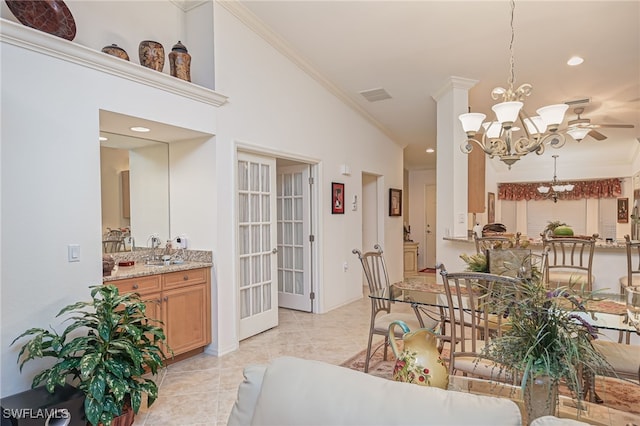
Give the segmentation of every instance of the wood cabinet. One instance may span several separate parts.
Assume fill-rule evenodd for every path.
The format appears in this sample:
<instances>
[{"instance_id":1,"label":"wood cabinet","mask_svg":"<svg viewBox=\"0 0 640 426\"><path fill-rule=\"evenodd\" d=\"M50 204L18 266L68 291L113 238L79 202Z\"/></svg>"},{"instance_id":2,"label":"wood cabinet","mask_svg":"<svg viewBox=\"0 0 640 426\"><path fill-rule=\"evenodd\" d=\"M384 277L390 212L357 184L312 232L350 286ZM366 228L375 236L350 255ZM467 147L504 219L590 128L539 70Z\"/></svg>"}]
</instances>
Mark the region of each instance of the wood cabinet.
<instances>
[{"instance_id":1,"label":"wood cabinet","mask_svg":"<svg viewBox=\"0 0 640 426\"><path fill-rule=\"evenodd\" d=\"M484 213L486 208L485 203L485 155L484 151L474 144L474 149L468 154L468 213Z\"/></svg>"},{"instance_id":2,"label":"wood cabinet","mask_svg":"<svg viewBox=\"0 0 640 426\"><path fill-rule=\"evenodd\" d=\"M146 303L147 315L152 318L162 320L168 346L172 349L174 357L196 351L200 351L211 342L210 268L199 268L161 274L118 280L110 282L118 287L120 292L137 292Z\"/></svg>"},{"instance_id":3,"label":"wood cabinet","mask_svg":"<svg viewBox=\"0 0 640 426\"><path fill-rule=\"evenodd\" d=\"M418 261L417 257L418 253L418 243L412 242L404 242L404 274L406 275L417 274L418 270Z\"/></svg>"}]
</instances>

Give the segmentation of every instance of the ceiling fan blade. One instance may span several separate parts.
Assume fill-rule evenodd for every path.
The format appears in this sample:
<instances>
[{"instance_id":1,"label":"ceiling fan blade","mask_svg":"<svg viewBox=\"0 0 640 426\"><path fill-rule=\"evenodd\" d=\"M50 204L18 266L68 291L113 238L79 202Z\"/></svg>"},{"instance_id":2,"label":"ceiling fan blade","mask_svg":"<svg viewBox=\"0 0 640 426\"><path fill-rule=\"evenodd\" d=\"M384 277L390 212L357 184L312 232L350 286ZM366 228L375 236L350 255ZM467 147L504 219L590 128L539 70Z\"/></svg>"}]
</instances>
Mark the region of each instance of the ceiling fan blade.
<instances>
[{"instance_id":1,"label":"ceiling fan blade","mask_svg":"<svg viewBox=\"0 0 640 426\"><path fill-rule=\"evenodd\" d=\"M602 128L632 128L636 127L632 124L597 124L592 126Z\"/></svg>"},{"instance_id":2,"label":"ceiling fan blade","mask_svg":"<svg viewBox=\"0 0 640 426\"><path fill-rule=\"evenodd\" d=\"M591 130L588 134L588 136L590 136L595 139L599 141L607 139L607 137L603 134L595 130Z\"/></svg>"}]
</instances>

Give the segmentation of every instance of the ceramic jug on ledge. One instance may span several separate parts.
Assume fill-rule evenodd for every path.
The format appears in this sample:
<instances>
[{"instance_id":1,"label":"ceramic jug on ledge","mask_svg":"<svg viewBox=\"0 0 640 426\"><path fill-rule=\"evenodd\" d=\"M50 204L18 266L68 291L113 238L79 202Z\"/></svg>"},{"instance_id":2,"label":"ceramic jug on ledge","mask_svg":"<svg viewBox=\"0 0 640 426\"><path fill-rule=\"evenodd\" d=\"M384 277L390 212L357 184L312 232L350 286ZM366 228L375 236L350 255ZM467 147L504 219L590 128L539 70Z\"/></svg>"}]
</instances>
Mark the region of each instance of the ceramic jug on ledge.
<instances>
[{"instance_id":1,"label":"ceramic jug on ledge","mask_svg":"<svg viewBox=\"0 0 640 426\"><path fill-rule=\"evenodd\" d=\"M447 389L448 385L448 370L438 351L437 344L438 335L430 329L422 328L412 332L405 322L397 320L390 323L388 334L391 348L396 358L396 363L393 373L394 380ZM403 350L399 351L395 336L395 329L398 325L403 331Z\"/></svg>"}]
</instances>

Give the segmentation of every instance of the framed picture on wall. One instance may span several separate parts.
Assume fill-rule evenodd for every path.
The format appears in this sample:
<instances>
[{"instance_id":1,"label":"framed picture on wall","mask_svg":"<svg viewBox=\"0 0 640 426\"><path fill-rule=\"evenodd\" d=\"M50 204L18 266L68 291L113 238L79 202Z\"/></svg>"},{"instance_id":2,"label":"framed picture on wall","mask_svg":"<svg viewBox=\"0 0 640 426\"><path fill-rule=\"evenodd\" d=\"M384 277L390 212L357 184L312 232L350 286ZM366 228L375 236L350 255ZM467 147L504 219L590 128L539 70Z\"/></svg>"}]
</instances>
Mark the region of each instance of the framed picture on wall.
<instances>
[{"instance_id":1,"label":"framed picture on wall","mask_svg":"<svg viewBox=\"0 0 640 426\"><path fill-rule=\"evenodd\" d=\"M487 208L487 217L488 223L495 223L495 193L489 192L488 191Z\"/></svg>"},{"instance_id":2,"label":"framed picture on wall","mask_svg":"<svg viewBox=\"0 0 640 426\"><path fill-rule=\"evenodd\" d=\"M628 223L629 215L629 211L628 198L618 198L617 201L617 222L620 223Z\"/></svg>"},{"instance_id":3,"label":"framed picture on wall","mask_svg":"<svg viewBox=\"0 0 640 426\"><path fill-rule=\"evenodd\" d=\"M345 186L343 183L339 183L333 182L332 185L332 197L331 201L332 209L332 214L344 214L344 192Z\"/></svg>"},{"instance_id":4,"label":"framed picture on wall","mask_svg":"<svg viewBox=\"0 0 640 426\"><path fill-rule=\"evenodd\" d=\"M398 189L390 188L389 193L389 216L402 216L402 190Z\"/></svg>"}]
</instances>

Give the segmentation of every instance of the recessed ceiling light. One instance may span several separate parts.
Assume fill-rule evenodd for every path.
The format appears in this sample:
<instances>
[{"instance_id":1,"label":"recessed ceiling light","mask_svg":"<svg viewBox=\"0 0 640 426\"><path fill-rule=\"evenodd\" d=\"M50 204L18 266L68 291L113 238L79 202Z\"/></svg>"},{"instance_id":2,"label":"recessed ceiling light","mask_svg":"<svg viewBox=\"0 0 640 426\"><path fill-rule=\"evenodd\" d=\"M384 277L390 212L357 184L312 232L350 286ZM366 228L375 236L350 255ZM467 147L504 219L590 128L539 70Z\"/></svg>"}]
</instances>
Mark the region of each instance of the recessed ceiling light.
<instances>
[{"instance_id":1,"label":"recessed ceiling light","mask_svg":"<svg viewBox=\"0 0 640 426\"><path fill-rule=\"evenodd\" d=\"M135 132L149 132L150 130L149 128L138 126L134 126L136 127L132 127L129 129Z\"/></svg>"},{"instance_id":2,"label":"recessed ceiling light","mask_svg":"<svg viewBox=\"0 0 640 426\"><path fill-rule=\"evenodd\" d=\"M428 153L433 153L436 151L432 148L427 148L426 151Z\"/></svg>"},{"instance_id":3,"label":"recessed ceiling light","mask_svg":"<svg viewBox=\"0 0 640 426\"><path fill-rule=\"evenodd\" d=\"M107 141L108 139L107 137L101 136L99 137L99 141Z\"/></svg>"},{"instance_id":4,"label":"recessed ceiling light","mask_svg":"<svg viewBox=\"0 0 640 426\"><path fill-rule=\"evenodd\" d=\"M573 66L579 65L583 63L584 61L584 59L578 56L572 56L567 62L568 65Z\"/></svg>"}]
</instances>

